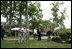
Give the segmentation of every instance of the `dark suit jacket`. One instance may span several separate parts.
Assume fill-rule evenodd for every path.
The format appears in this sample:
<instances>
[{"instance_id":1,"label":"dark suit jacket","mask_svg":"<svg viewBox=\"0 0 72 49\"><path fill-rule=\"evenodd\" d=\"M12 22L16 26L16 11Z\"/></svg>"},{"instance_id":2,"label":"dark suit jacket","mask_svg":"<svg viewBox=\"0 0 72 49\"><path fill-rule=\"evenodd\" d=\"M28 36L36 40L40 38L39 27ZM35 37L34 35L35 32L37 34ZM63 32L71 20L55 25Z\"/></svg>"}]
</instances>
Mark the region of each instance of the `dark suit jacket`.
<instances>
[{"instance_id":1,"label":"dark suit jacket","mask_svg":"<svg viewBox=\"0 0 72 49\"><path fill-rule=\"evenodd\" d=\"M53 32L49 31L48 30L47 35L51 35L51 33Z\"/></svg>"},{"instance_id":2,"label":"dark suit jacket","mask_svg":"<svg viewBox=\"0 0 72 49\"><path fill-rule=\"evenodd\" d=\"M37 32L40 36L41 32L41 31L38 27Z\"/></svg>"},{"instance_id":3,"label":"dark suit jacket","mask_svg":"<svg viewBox=\"0 0 72 49\"><path fill-rule=\"evenodd\" d=\"M1 36L4 36L5 31L2 27L1 30Z\"/></svg>"}]
</instances>

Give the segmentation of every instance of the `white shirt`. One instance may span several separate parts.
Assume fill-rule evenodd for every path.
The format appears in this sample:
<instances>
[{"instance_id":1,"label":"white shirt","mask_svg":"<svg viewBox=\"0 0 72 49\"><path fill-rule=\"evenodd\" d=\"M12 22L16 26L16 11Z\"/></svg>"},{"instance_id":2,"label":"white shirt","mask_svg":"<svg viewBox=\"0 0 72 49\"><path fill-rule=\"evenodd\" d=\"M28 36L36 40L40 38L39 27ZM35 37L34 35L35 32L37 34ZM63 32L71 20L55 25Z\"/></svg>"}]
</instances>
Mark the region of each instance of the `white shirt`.
<instances>
[{"instance_id":1,"label":"white shirt","mask_svg":"<svg viewBox=\"0 0 72 49\"><path fill-rule=\"evenodd\" d=\"M26 29L24 29L24 32L26 32Z\"/></svg>"},{"instance_id":2,"label":"white shirt","mask_svg":"<svg viewBox=\"0 0 72 49\"><path fill-rule=\"evenodd\" d=\"M34 30L34 34L37 34L37 30L35 28Z\"/></svg>"}]
</instances>

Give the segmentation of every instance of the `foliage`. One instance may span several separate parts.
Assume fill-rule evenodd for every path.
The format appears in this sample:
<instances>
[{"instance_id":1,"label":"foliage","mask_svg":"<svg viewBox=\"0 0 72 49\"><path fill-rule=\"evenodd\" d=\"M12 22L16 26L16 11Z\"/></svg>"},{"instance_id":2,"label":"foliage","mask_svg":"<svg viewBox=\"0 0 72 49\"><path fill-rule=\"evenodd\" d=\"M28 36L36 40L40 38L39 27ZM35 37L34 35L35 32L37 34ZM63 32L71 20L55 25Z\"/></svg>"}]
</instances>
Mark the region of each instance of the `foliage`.
<instances>
[{"instance_id":1,"label":"foliage","mask_svg":"<svg viewBox=\"0 0 72 49\"><path fill-rule=\"evenodd\" d=\"M71 38L70 39L69 37L68 42L71 43Z\"/></svg>"},{"instance_id":2,"label":"foliage","mask_svg":"<svg viewBox=\"0 0 72 49\"><path fill-rule=\"evenodd\" d=\"M29 10L28 15L29 13L29 19L30 29L38 28L40 25L42 21L41 21L43 16L42 15L42 9L40 9L40 2L33 2L35 3L30 3L29 6Z\"/></svg>"},{"instance_id":3,"label":"foliage","mask_svg":"<svg viewBox=\"0 0 72 49\"><path fill-rule=\"evenodd\" d=\"M48 25L51 24L50 20L42 20L41 27L41 28L43 32L45 28L46 31Z\"/></svg>"},{"instance_id":4,"label":"foliage","mask_svg":"<svg viewBox=\"0 0 72 49\"><path fill-rule=\"evenodd\" d=\"M24 1L12 1L12 5L11 9L12 7L11 13L12 11L12 19L11 17L12 21L11 19L11 25L19 25L20 23L20 18L22 18L23 15L24 19L24 20L21 19L22 25L26 25L26 2ZM40 26L40 22L43 16L42 11L42 9L40 7L40 2L37 2L37 1L33 3L30 1L28 3L28 12L29 20L29 24L32 24L28 26L32 29ZM9 22L10 14L10 5L9 1L1 1L1 15L4 17L8 19ZM21 11L21 12L20 13L20 11ZM36 27L36 25L37 25L37 26Z\"/></svg>"},{"instance_id":5,"label":"foliage","mask_svg":"<svg viewBox=\"0 0 72 49\"><path fill-rule=\"evenodd\" d=\"M61 15L61 16L58 15L59 13L58 14L59 10L60 5L61 5L65 4L63 2L59 3L60 2L55 2L50 4L53 5L52 9L51 9L53 17L53 18L50 19L52 20L54 25L52 27L53 31L55 27L65 28L64 22L62 21L64 21L66 16L67 16L66 13L67 15L66 10L66 9L65 7L61 13L60 11Z\"/></svg>"},{"instance_id":6,"label":"foliage","mask_svg":"<svg viewBox=\"0 0 72 49\"><path fill-rule=\"evenodd\" d=\"M71 30L69 29L63 29L59 32L59 36L63 39L67 39L71 37Z\"/></svg>"},{"instance_id":7,"label":"foliage","mask_svg":"<svg viewBox=\"0 0 72 49\"><path fill-rule=\"evenodd\" d=\"M61 37L57 35L58 36L53 36L53 38L51 39L56 40L60 40L61 38Z\"/></svg>"}]
</instances>

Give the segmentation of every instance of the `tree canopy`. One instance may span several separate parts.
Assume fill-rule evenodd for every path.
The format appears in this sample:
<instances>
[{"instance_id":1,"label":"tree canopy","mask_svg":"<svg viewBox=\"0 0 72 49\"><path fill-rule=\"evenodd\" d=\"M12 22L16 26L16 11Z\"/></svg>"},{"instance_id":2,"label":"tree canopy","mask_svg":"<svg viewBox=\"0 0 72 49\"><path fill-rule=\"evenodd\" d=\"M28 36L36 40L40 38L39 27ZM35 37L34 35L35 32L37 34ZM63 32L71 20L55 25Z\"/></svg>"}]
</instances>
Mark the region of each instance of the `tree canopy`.
<instances>
[{"instance_id":1,"label":"tree canopy","mask_svg":"<svg viewBox=\"0 0 72 49\"><path fill-rule=\"evenodd\" d=\"M55 27L65 28L64 21L67 15L66 14L66 9L65 7L61 13L60 11L61 15L60 17L58 13L58 12L60 8L59 9L60 5L61 5L65 4L63 2L59 3L60 2L55 2L50 4L53 6L51 10L52 12L52 14L54 18L51 18L53 22L53 27L52 25L53 31Z\"/></svg>"}]
</instances>

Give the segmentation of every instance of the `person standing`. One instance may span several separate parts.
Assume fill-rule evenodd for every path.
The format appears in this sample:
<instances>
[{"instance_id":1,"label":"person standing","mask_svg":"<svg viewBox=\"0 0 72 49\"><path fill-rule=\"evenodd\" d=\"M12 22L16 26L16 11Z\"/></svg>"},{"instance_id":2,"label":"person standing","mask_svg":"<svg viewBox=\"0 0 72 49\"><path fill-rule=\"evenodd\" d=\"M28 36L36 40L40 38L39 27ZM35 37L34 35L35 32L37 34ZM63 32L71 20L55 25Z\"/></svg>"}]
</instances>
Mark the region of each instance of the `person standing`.
<instances>
[{"instance_id":1,"label":"person standing","mask_svg":"<svg viewBox=\"0 0 72 49\"><path fill-rule=\"evenodd\" d=\"M1 39L4 40L4 35L5 31L2 25L1 28Z\"/></svg>"},{"instance_id":2,"label":"person standing","mask_svg":"<svg viewBox=\"0 0 72 49\"><path fill-rule=\"evenodd\" d=\"M52 31L50 29L47 33L49 41L51 38L50 37L52 33Z\"/></svg>"},{"instance_id":3,"label":"person standing","mask_svg":"<svg viewBox=\"0 0 72 49\"><path fill-rule=\"evenodd\" d=\"M24 43L26 40L26 28L24 26L24 31L23 35L24 39Z\"/></svg>"},{"instance_id":4,"label":"person standing","mask_svg":"<svg viewBox=\"0 0 72 49\"><path fill-rule=\"evenodd\" d=\"M18 39L19 44L22 43L22 31L20 27L18 35L19 37L19 41Z\"/></svg>"},{"instance_id":5,"label":"person standing","mask_svg":"<svg viewBox=\"0 0 72 49\"><path fill-rule=\"evenodd\" d=\"M41 40L41 29L39 27L37 30L38 36L38 40Z\"/></svg>"},{"instance_id":6,"label":"person standing","mask_svg":"<svg viewBox=\"0 0 72 49\"><path fill-rule=\"evenodd\" d=\"M35 40L37 37L35 35L37 35L37 29L34 29L34 38Z\"/></svg>"}]
</instances>

